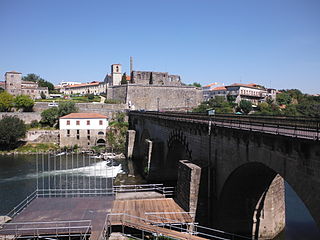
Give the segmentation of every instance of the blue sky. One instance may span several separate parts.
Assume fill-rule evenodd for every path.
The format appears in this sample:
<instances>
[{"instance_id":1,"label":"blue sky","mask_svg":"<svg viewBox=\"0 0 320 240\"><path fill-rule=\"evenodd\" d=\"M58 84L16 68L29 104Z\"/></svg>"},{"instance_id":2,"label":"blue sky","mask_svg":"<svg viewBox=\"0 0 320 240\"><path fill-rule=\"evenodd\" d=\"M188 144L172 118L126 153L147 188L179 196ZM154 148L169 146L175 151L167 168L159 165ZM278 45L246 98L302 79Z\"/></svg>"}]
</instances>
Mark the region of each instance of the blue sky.
<instances>
[{"instance_id":1,"label":"blue sky","mask_svg":"<svg viewBox=\"0 0 320 240\"><path fill-rule=\"evenodd\" d=\"M1 31L0 46L0 80L4 80L4 72L14 70L24 73L35 73L47 80L56 83L63 81L79 81L84 82L103 79L106 73L110 73L110 64L115 63L122 63L125 72L129 72L129 57L134 56L134 70L165 71L174 74L180 74L184 83L199 82L204 85L213 82L222 82L226 84L237 82L249 83L253 82L278 89L289 88L297 88L308 93L320 93L320 0L314 0L151 0L86 0L0 0L0 27Z\"/></svg>"}]
</instances>

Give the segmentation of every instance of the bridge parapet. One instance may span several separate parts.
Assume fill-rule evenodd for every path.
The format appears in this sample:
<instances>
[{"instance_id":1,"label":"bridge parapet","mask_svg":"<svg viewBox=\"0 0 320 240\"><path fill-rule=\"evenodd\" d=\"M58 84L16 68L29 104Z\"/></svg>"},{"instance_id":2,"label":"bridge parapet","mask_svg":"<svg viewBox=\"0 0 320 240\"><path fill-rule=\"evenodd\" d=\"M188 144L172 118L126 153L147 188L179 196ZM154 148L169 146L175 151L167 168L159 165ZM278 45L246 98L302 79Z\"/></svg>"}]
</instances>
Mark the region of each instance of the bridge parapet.
<instances>
[{"instance_id":1,"label":"bridge parapet","mask_svg":"<svg viewBox=\"0 0 320 240\"><path fill-rule=\"evenodd\" d=\"M195 124L198 126L203 126L210 131L212 127L220 127L238 129L279 135L305 139L320 140L320 120L315 118L280 117L270 116L235 115L225 114L208 116L210 115L194 113L170 112L149 112L131 111L129 115L168 121L182 122Z\"/></svg>"}]
</instances>

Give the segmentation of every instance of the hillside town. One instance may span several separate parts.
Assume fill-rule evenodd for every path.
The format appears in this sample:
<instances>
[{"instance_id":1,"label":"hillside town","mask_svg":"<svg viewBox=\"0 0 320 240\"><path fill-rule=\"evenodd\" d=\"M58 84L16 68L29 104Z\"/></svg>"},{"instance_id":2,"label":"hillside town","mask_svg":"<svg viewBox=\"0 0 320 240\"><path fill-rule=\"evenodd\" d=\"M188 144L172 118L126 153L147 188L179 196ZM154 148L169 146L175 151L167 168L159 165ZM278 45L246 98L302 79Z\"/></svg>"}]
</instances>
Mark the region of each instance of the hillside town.
<instances>
[{"instance_id":1,"label":"hillside town","mask_svg":"<svg viewBox=\"0 0 320 240\"><path fill-rule=\"evenodd\" d=\"M133 69L132 59L131 57L130 74L122 73L122 64L111 64L111 70L102 81L93 81L84 83L78 82L69 82L65 81L55 86L32 73L22 78L22 73L14 71L5 72L4 80L0 85L2 90L0 99L1 117L17 117L30 127L24 140L28 143L53 143L59 148L76 146L87 150L97 146L112 147L108 140L108 133L112 131L109 122L119 121L118 116L131 110L144 111L165 111L202 112L206 114L232 114L277 115L301 116L311 113L298 106L308 99L314 103L318 97L314 96L303 95L299 90L279 90L254 83L235 83L226 85L222 83L215 82L201 87L196 83L187 85L179 75L172 75L166 72L138 71ZM123 140L116 144L124 146L125 136L117 136ZM314 116L319 113L313 111ZM49 127L53 130L44 130ZM67 110L59 110L60 107ZM32 77L29 81L28 76ZM62 113L54 113L58 111Z\"/></svg>"}]
</instances>

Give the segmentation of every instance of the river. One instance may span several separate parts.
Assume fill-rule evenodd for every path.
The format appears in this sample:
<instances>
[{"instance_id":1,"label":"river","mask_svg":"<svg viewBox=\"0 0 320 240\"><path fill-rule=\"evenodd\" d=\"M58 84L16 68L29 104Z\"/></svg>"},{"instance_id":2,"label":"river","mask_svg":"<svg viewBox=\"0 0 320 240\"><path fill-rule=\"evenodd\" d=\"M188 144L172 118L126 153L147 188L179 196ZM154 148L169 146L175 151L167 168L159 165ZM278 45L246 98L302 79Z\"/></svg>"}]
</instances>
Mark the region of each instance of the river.
<instances>
[{"instance_id":1,"label":"river","mask_svg":"<svg viewBox=\"0 0 320 240\"><path fill-rule=\"evenodd\" d=\"M38 172L37 174L36 155L20 155L16 156L0 156L0 215L4 215L36 189L37 183L37 177L40 185L45 178L47 183L49 178L51 181L50 185L65 185L69 181L69 188L75 188L85 186L87 187L96 184L102 186L110 185L112 177L114 177L119 173L127 171L126 161L119 161L115 160L113 166L99 159L89 159L89 157L84 155L78 155L68 156L68 161L65 156L58 157L50 156L38 156ZM289 185L286 183L285 187L286 191L285 195L286 199L286 228L284 234L276 240L284 239L287 240L320 240L320 233L318 228L304 205ZM50 168L47 163L51 164Z\"/></svg>"}]
</instances>

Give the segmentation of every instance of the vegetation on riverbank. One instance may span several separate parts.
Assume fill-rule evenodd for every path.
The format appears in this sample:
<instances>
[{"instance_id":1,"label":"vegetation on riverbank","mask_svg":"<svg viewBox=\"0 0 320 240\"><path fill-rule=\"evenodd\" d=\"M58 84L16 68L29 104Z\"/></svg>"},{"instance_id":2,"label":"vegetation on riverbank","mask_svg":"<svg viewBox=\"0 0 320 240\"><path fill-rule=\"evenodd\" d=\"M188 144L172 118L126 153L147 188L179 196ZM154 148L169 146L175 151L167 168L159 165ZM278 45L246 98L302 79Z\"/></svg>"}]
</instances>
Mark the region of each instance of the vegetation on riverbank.
<instances>
[{"instance_id":1,"label":"vegetation on riverbank","mask_svg":"<svg viewBox=\"0 0 320 240\"><path fill-rule=\"evenodd\" d=\"M55 151L59 150L59 145L54 143L31 143L23 144L23 142L20 146L14 149L10 150L6 150L0 151L0 154L30 154L40 152L46 152Z\"/></svg>"}]
</instances>

